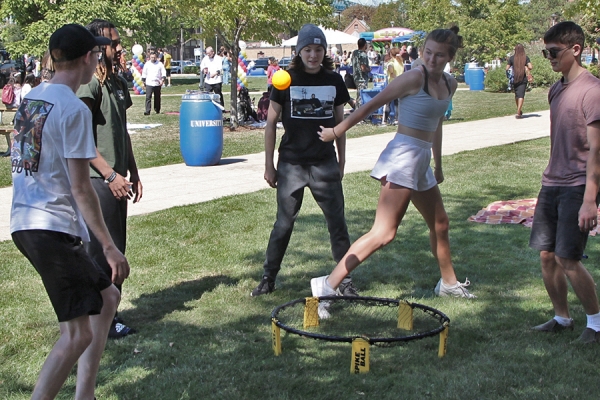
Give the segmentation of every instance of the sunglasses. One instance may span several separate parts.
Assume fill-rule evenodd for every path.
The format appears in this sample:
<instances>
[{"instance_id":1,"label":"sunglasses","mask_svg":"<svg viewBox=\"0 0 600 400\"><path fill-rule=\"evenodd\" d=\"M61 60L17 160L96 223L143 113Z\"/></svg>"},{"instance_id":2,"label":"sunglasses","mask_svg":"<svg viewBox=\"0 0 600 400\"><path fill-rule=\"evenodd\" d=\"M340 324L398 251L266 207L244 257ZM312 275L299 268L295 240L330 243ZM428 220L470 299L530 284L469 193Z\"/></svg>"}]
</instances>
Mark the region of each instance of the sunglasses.
<instances>
[{"instance_id":1,"label":"sunglasses","mask_svg":"<svg viewBox=\"0 0 600 400\"><path fill-rule=\"evenodd\" d=\"M91 51L93 53L97 53L97 57L98 61L101 61L103 58L103 51L101 50L95 50Z\"/></svg>"},{"instance_id":2,"label":"sunglasses","mask_svg":"<svg viewBox=\"0 0 600 400\"><path fill-rule=\"evenodd\" d=\"M561 49L555 48L547 49L543 49L542 52L544 58L548 59L552 58L554 59L558 57L559 53L560 53L565 50L572 48L575 45L571 45L571 46Z\"/></svg>"}]
</instances>

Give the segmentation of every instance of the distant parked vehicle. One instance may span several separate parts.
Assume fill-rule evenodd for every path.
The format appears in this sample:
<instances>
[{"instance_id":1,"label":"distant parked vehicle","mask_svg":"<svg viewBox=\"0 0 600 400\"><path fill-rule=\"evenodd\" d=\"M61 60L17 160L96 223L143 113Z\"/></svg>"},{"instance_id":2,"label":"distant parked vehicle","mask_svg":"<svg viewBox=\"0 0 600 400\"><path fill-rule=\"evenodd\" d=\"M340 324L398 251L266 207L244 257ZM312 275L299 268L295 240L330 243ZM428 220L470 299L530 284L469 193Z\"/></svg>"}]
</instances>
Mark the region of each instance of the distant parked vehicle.
<instances>
[{"instance_id":1,"label":"distant parked vehicle","mask_svg":"<svg viewBox=\"0 0 600 400\"><path fill-rule=\"evenodd\" d=\"M283 69L287 69L292 60L292 58L290 57L284 57L279 60L279 66Z\"/></svg>"},{"instance_id":2,"label":"distant parked vehicle","mask_svg":"<svg viewBox=\"0 0 600 400\"><path fill-rule=\"evenodd\" d=\"M266 71L269 65L268 60L268 58L260 58L256 60L254 60L254 65L253 69L262 69Z\"/></svg>"},{"instance_id":3,"label":"distant parked vehicle","mask_svg":"<svg viewBox=\"0 0 600 400\"><path fill-rule=\"evenodd\" d=\"M174 73L179 74L184 73L184 68L188 66L193 66L195 65L193 61L189 60L172 60L171 63L171 71L172 75Z\"/></svg>"},{"instance_id":4,"label":"distant parked vehicle","mask_svg":"<svg viewBox=\"0 0 600 400\"><path fill-rule=\"evenodd\" d=\"M180 61L171 61L171 73L174 74L179 74L182 72L181 65Z\"/></svg>"},{"instance_id":5,"label":"distant parked vehicle","mask_svg":"<svg viewBox=\"0 0 600 400\"><path fill-rule=\"evenodd\" d=\"M13 73L17 72L17 67L15 61L6 61L0 65L0 88L4 87L4 86L8 81Z\"/></svg>"}]
</instances>

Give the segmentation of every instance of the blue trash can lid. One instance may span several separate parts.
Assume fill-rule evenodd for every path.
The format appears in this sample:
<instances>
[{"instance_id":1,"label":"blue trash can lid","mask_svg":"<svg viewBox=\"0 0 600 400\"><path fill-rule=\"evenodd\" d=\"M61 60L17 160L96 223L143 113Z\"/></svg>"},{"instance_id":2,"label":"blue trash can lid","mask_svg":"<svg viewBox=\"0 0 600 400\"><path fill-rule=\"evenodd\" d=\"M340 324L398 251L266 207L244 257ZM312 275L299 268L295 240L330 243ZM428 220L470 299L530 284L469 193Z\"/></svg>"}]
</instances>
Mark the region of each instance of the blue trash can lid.
<instances>
[{"instance_id":1,"label":"blue trash can lid","mask_svg":"<svg viewBox=\"0 0 600 400\"><path fill-rule=\"evenodd\" d=\"M217 94L204 92L202 91L187 90L186 92L187 93L182 96L182 100L198 100L213 101L217 101L217 103L220 99L220 96Z\"/></svg>"}]
</instances>

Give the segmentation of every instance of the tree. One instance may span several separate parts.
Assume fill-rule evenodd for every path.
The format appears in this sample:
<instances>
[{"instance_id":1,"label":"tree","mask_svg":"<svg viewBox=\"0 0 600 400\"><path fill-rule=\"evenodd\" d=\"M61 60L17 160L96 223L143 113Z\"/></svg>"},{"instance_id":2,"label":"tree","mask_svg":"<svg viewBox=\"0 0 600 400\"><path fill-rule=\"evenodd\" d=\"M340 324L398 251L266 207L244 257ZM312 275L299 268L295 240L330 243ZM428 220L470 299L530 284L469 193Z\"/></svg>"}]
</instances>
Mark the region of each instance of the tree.
<instances>
[{"instance_id":1,"label":"tree","mask_svg":"<svg viewBox=\"0 0 600 400\"><path fill-rule=\"evenodd\" d=\"M10 17L22 35L15 40L15 36L9 38L10 31L3 29L0 35L9 52L16 54L33 54L41 57L47 49L48 39L54 30L67 23L77 23L85 25L97 18L109 20L122 31L130 31L132 36L122 35L122 39L126 47L135 43L151 43L161 47L175 42L179 31L180 21L188 21L180 17L174 0L55 0L51 2L47 0L3 0L0 4L0 17L5 18Z\"/></svg>"},{"instance_id":2,"label":"tree","mask_svg":"<svg viewBox=\"0 0 600 400\"><path fill-rule=\"evenodd\" d=\"M392 26L410 28L410 22L407 17L407 6L403 0L399 0L388 3L382 3L380 6L376 8L371 18L371 29L374 31Z\"/></svg>"},{"instance_id":3,"label":"tree","mask_svg":"<svg viewBox=\"0 0 600 400\"><path fill-rule=\"evenodd\" d=\"M230 90L231 96L231 130L238 127L237 114L237 76L238 66L237 62L240 51L239 43L241 39L258 41L263 40L274 44L281 41L280 32L299 29L303 24L308 22L329 27L334 27L333 11L330 0L291 0L283 2L278 0L233 0L221 2L217 2L210 0L182 0L177 4L182 15L192 15L198 19L205 38L209 38L216 34L225 47L229 48L232 54L232 77Z\"/></svg>"},{"instance_id":4,"label":"tree","mask_svg":"<svg viewBox=\"0 0 600 400\"><path fill-rule=\"evenodd\" d=\"M370 26L372 17L376 13L376 8L374 7L362 5L354 5L347 8L342 12L341 17L341 22L342 26L348 26L355 18L363 21Z\"/></svg>"},{"instance_id":5,"label":"tree","mask_svg":"<svg viewBox=\"0 0 600 400\"><path fill-rule=\"evenodd\" d=\"M473 0L462 4L459 21L463 35L465 46L462 53L465 60L474 56L480 61L487 62L497 58L504 58L507 54L516 44L529 41L530 34L525 29L526 18L522 8L517 0Z\"/></svg>"},{"instance_id":6,"label":"tree","mask_svg":"<svg viewBox=\"0 0 600 400\"><path fill-rule=\"evenodd\" d=\"M565 0L531 0L527 3L522 5L525 14L527 18L526 26L526 30L532 33L530 39L531 40L538 40L543 37L545 33L552 24L560 19L564 12Z\"/></svg>"},{"instance_id":7,"label":"tree","mask_svg":"<svg viewBox=\"0 0 600 400\"><path fill-rule=\"evenodd\" d=\"M446 28L456 23L456 8L455 3L451 0L406 0L406 4L408 12L408 19L413 30L420 30L428 32L438 28Z\"/></svg>"}]
</instances>

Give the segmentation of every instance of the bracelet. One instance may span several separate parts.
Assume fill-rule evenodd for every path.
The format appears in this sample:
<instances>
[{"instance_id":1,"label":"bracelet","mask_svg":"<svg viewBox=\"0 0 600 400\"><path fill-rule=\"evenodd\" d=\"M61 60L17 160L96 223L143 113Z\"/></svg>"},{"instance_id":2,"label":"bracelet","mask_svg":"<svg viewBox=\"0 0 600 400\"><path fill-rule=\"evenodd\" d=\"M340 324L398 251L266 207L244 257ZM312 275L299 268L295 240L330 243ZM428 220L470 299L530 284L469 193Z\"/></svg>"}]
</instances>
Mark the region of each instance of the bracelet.
<instances>
[{"instance_id":1,"label":"bracelet","mask_svg":"<svg viewBox=\"0 0 600 400\"><path fill-rule=\"evenodd\" d=\"M116 179L117 173L113 170L111 174L108 178L105 179L105 183L111 183Z\"/></svg>"},{"instance_id":2,"label":"bracelet","mask_svg":"<svg viewBox=\"0 0 600 400\"><path fill-rule=\"evenodd\" d=\"M338 139L340 138L336 135L335 131L335 127L333 127L332 130L335 138Z\"/></svg>"}]
</instances>

